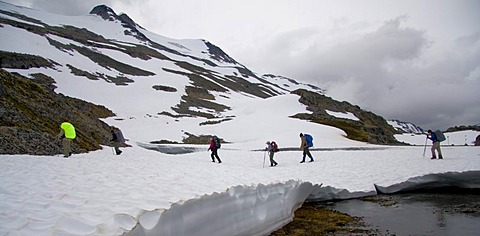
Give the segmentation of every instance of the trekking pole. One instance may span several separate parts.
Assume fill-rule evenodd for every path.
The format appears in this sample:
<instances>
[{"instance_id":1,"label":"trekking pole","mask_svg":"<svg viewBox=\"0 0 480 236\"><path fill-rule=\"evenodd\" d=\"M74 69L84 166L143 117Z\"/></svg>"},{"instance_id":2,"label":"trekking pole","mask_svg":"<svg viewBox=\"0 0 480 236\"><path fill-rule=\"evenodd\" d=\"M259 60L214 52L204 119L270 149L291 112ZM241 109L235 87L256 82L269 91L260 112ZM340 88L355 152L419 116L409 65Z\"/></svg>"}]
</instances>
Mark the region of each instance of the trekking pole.
<instances>
[{"instance_id":1,"label":"trekking pole","mask_svg":"<svg viewBox=\"0 0 480 236\"><path fill-rule=\"evenodd\" d=\"M427 142L428 137L426 137L425 142L423 154L423 157L425 157L426 148Z\"/></svg>"},{"instance_id":2,"label":"trekking pole","mask_svg":"<svg viewBox=\"0 0 480 236\"><path fill-rule=\"evenodd\" d=\"M265 164L266 150L264 153L263 164L262 168L264 168Z\"/></svg>"}]
</instances>

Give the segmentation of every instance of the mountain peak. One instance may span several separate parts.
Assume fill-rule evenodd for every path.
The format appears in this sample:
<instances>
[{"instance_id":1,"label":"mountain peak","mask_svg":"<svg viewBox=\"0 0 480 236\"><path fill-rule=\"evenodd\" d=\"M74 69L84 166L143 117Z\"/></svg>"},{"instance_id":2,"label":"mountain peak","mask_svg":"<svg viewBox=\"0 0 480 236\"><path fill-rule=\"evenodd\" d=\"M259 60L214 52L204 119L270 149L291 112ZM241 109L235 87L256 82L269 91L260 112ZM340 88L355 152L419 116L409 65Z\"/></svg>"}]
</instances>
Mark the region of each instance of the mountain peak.
<instances>
[{"instance_id":1,"label":"mountain peak","mask_svg":"<svg viewBox=\"0 0 480 236\"><path fill-rule=\"evenodd\" d=\"M109 7L105 5L98 5L91 10L89 14L101 16L103 19L113 21L117 19L118 17L114 10Z\"/></svg>"},{"instance_id":2,"label":"mountain peak","mask_svg":"<svg viewBox=\"0 0 480 236\"><path fill-rule=\"evenodd\" d=\"M125 32L125 34L134 36L140 40L148 40L145 35L138 31L137 26L140 28L144 29L133 21L129 16L124 13L117 15L114 11L114 10L109 7L105 5L99 5L95 7L90 11L90 14L95 15L97 15L101 17L105 20L112 21L120 21L123 27L128 28Z\"/></svg>"}]
</instances>

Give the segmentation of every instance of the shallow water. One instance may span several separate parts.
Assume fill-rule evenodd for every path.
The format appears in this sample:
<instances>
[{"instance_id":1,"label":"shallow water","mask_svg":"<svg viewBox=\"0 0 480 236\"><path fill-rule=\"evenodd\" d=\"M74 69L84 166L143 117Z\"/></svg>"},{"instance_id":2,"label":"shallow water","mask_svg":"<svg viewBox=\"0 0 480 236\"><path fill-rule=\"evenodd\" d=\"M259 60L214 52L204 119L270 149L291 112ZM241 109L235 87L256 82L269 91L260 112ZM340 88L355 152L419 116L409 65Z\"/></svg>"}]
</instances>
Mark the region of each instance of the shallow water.
<instances>
[{"instance_id":1,"label":"shallow water","mask_svg":"<svg viewBox=\"0 0 480 236\"><path fill-rule=\"evenodd\" d=\"M339 211L354 216L362 217L368 228L381 235L480 235L480 195L474 194L413 193L413 194L386 195L373 197L372 201L368 201L357 199L342 201L326 205L327 208Z\"/></svg>"}]
</instances>

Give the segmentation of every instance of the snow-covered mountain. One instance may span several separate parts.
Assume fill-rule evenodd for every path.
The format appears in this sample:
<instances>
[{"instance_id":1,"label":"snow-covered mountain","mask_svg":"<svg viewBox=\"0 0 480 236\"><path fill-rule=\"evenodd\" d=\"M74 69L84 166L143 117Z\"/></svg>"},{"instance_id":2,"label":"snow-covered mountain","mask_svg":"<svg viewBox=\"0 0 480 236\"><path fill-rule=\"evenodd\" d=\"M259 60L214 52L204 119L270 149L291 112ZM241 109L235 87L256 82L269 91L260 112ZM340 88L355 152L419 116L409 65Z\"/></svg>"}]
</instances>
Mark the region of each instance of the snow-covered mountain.
<instances>
[{"instance_id":1,"label":"snow-covered mountain","mask_svg":"<svg viewBox=\"0 0 480 236\"><path fill-rule=\"evenodd\" d=\"M421 134L425 133L425 131L421 128L410 122L405 122L397 120L388 120L387 122L398 131L402 133Z\"/></svg>"},{"instance_id":2,"label":"snow-covered mountain","mask_svg":"<svg viewBox=\"0 0 480 236\"><path fill-rule=\"evenodd\" d=\"M192 139L216 133L228 142L241 143L250 138L238 139L230 134L228 127L242 125L246 132L245 137L259 130L252 130L259 118L244 123L238 114L249 109L264 109L269 100L289 100L276 106L269 118L279 124L284 119L301 124L308 122L318 123L315 129L325 129L325 126L336 127L342 137L370 143L387 144L396 143L393 130L383 118L346 102L339 102L325 96L322 88L284 77L270 74L258 75L228 55L220 48L205 40L193 39L173 39L155 34L141 27L125 14L118 15L110 8L104 5L95 7L89 14L81 16L62 16L0 2L0 29L2 36L0 47L1 67L11 73L25 77L37 82L47 83L46 87L62 94L106 107L116 114L115 118L105 121L122 129L135 141L148 142L154 141L171 143L204 142ZM135 122L148 123L162 131L155 136L148 135ZM277 113L280 105L298 107L297 112L283 114ZM303 130L291 130L291 134L297 134ZM279 128L278 135L284 135L283 131Z\"/></svg>"}]
</instances>

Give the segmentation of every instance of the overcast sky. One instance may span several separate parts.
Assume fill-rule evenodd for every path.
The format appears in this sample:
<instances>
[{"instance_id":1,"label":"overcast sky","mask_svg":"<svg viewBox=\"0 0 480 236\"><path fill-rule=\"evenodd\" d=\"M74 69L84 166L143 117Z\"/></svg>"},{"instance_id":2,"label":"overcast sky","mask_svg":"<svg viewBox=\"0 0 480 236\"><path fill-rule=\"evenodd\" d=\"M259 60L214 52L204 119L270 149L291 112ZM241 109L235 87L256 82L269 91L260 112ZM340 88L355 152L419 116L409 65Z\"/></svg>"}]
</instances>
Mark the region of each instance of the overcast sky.
<instances>
[{"instance_id":1,"label":"overcast sky","mask_svg":"<svg viewBox=\"0 0 480 236\"><path fill-rule=\"evenodd\" d=\"M338 100L345 100L389 119L397 119L414 123L425 129L443 129L457 125L474 125L480 123L480 0L296 0L104 0L2 0L11 3L65 15L86 15L95 5L104 4L110 6L117 14L125 13L144 28L164 36L174 38L198 38L205 39L218 46L235 59L257 73L281 75L314 84L327 90L328 95Z\"/></svg>"}]
</instances>

